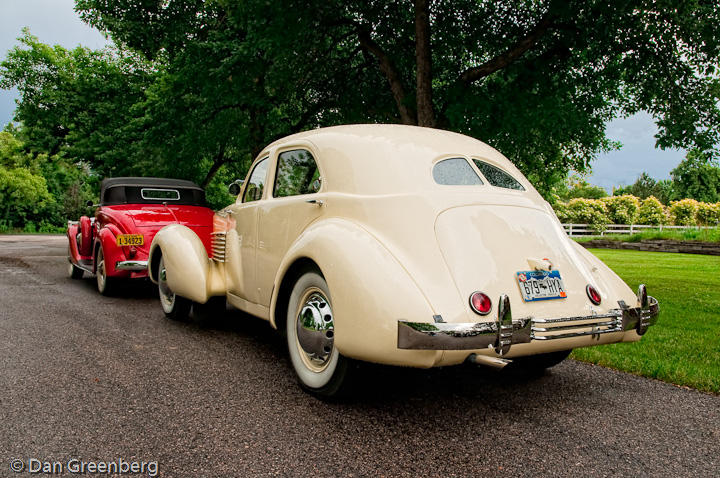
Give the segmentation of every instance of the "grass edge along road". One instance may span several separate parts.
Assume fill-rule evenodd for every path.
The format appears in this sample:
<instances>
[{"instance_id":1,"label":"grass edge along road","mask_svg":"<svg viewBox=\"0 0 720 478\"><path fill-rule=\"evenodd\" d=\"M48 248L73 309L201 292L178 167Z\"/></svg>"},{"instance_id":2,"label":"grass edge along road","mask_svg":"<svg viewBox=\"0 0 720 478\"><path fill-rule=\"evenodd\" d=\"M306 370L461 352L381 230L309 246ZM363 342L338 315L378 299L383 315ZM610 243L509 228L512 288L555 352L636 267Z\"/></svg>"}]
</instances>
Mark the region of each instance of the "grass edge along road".
<instances>
[{"instance_id":1,"label":"grass edge along road","mask_svg":"<svg viewBox=\"0 0 720 478\"><path fill-rule=\"evenodd\" d=\"M579 360L716 394L720 392L720 257L703 255L604 249L591 249L591 251L611 268L635 291L640 283L646 283L649 294L659 299L661 313L657 324L649 329L640 342L624 343L577 349L573 352L572 357Z\"/></svg>"}]
</instances>

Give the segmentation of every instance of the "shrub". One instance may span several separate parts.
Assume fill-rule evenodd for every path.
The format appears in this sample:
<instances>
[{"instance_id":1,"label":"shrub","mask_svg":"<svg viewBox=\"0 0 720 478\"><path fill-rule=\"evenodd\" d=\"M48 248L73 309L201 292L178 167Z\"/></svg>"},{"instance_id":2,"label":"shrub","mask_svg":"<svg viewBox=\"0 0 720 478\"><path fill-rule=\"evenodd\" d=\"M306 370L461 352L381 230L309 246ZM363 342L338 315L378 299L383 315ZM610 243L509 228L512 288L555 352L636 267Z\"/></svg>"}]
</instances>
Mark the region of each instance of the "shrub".
<instances>
[{"instance_id":1,"label":"shrub","mask_svg":"<svg viewBox=\"0 0 720 478\"><path fill-rule=\"evenodd\" d=\"M636 218L636 223L646 225L659 225L667 223L667 217L663 206L658 199L653 196L650 196L642 201L638 210Z\"/></svg>"},{"instance_id":2,"label":"shrub","mask_svg":"<svg viewBox=\"0 0 720 478\"><path fill-rule=\"evenodd\" d=\"M590 224L595 231L600 232L604 231L609 220L607 214L607 210L603 201L591 199L576 198L568 202L567 207L568 215L571 221L575 223Z\"/></svg>"},{"instance_id":3,"label":"shrub","mask_svg":"<svg viewBox=\"0 0 720 478\"><path fill-rule=\"evenodd\" d=\"M696 217L696 221L699 225L710 226L715 226L720 225L720 202L713 204L700 202L698 206L695 217Z\"/></svg>"},{"instance_id":4,"label":"shrub","mask_svg":"<svg viewBox=\"0 0 720 478\"><path fill-rule=\"evenodd\" d=\"M553 206L553 208L557 216L561 223L567 223L573 221L571 217L569 212L567 203L560 201L556 201Z\"/></svg>"},{"instance_id":5,"label":"shrub","mask_svg":"<svg viewBox=\"0 0 720 478\"><path fill-rule=\"evenodd\" d=\"M632 195L623 195L604 198L602 200L606 207L608 217L610 221L615 224L633 224L638 210L640 206L640 202L638 198Z\"/></svg>"},{"instance_id":6,"label":"shrub","mask_svg":"<svg viewBox=\"0 0 720 478\"><path fill-rule=\"evenodd\" d=\"M678 201L674 201L670 204L669 211L674 225L695 225L695 215L698 208L698 202L693 199L685 199Z\"/></svg>"}]
</instances>

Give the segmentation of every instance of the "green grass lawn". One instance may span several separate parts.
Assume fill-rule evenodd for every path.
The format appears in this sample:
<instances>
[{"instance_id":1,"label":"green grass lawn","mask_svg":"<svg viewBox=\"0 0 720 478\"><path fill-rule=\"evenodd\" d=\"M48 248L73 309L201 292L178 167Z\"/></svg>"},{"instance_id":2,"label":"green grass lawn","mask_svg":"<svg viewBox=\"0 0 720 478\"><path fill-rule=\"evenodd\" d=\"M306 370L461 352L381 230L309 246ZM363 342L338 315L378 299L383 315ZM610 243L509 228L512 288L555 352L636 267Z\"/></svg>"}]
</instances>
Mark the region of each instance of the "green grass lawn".
<instances>
[{"instance_id":1,"label":"green grass lawn","mask_svg":"<svg viewBox=\"0 0 720 478\"><path fill-rule=\"evenodd\" d=\"M720 394L720 257L688 254L599 249L590 250L610 267L635 291L640 283L646 283L649 294L659 299L661 312L656 325L650 328L640 342L606 345L574 350L573 358L644 376Z\"/></svg>"}]
</instances>

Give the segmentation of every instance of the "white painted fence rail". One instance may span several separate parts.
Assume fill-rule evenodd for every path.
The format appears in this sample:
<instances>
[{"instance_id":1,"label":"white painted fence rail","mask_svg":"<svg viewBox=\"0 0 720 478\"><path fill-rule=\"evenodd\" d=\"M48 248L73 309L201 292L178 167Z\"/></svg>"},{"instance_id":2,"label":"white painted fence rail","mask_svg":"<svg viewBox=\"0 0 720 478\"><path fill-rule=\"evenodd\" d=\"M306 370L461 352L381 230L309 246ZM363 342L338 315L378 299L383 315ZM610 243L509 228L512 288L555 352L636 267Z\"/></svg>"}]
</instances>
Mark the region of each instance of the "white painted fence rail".
<instances>
[{"instance_id":1,"label":"white painted fence rail","mask_svg":"<svg viewBox=\"0 0 720 478\"><path fill-rule=\"evenodd\" d=\"M601 235L602 236L606 234L632 234L647 230L669 230L706 229L714 228L710 226L682 226L660 225L626 225L610 224L606 225L605 231L599 233L595 231L592 225L586 224L579 224L569 223L567 224L562 224L569 236Z\"/></svg>"}]
</instances>

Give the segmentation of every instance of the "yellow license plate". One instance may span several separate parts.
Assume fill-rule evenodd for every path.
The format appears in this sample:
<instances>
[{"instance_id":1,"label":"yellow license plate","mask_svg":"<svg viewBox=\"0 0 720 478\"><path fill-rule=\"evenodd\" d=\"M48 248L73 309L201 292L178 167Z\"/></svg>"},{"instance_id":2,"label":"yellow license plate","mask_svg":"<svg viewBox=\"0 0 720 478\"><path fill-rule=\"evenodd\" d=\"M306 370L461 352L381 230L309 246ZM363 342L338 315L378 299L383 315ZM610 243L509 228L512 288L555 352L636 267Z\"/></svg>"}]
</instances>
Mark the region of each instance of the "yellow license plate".
<instances>
[{"instance_id":1,"label":"yellow license plate","mask_svg":"<svg viewBox=\"0 0 720 478\"><path fill-rule=\"evenodd\" d=\"M117 246L142 246L144 243L144 236L140 234L122 234L117 236L116 240Z\"/></svg>"}]
</instances>

